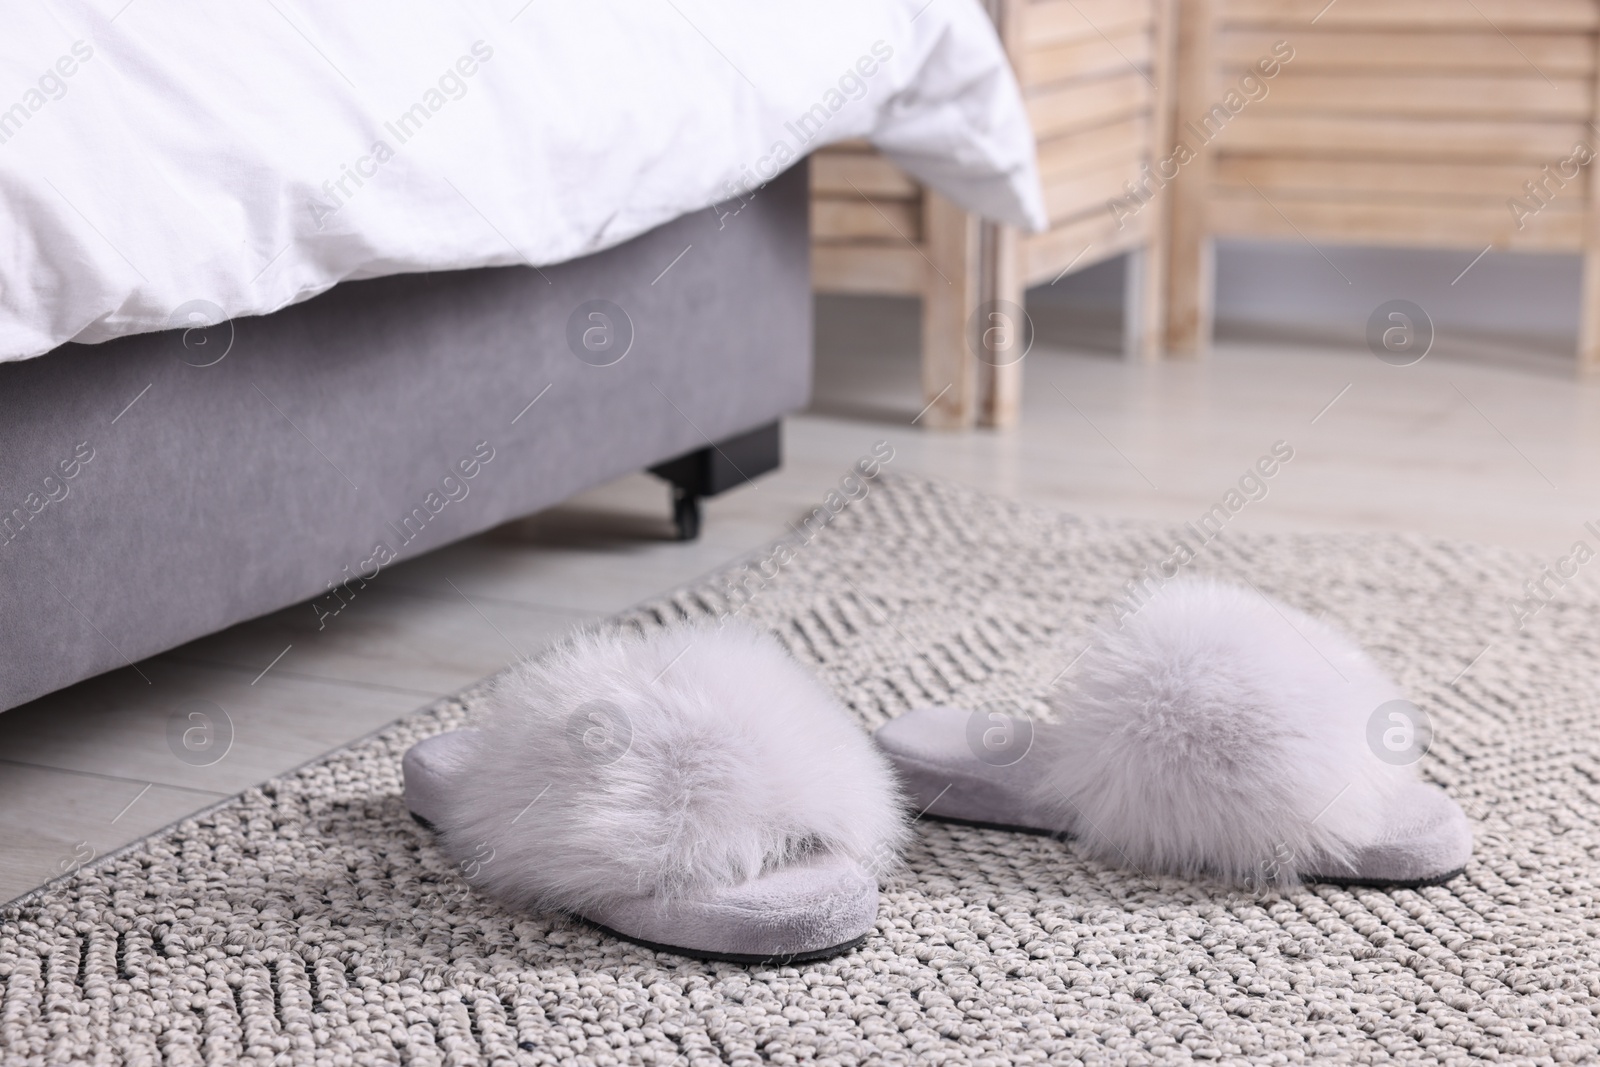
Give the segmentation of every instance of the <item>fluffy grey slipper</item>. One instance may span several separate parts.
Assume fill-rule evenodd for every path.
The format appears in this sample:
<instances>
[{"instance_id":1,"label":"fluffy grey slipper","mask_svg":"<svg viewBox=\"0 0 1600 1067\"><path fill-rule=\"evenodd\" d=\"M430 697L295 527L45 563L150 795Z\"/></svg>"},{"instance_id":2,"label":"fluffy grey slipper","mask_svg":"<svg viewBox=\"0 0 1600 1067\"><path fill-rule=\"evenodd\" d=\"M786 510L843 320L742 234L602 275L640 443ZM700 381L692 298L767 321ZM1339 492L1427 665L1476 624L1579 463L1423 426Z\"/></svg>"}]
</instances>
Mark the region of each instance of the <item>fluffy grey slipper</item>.
<instances>
[{"instance_id":1,"label":"fluffy grey slipper","mask_svg":"<svg viewBox=\"0 0 1600 1067\"><path fill-rule=\"evenodd\" d=\"M415 818L432 828L469 883L512 906L562 910L647 947L736 962L800 961L834 955L858 945L875 926L879 874L893 864L906 832L902 803L888 766L844 708L769 636L739 627L688 627L645 638L583 635L501 678L480 725L421 741L404 757L405 799Z\"/></svg>"},{"instance_id":2,"label":"fluffy grey slipper","mask_svg":"<svg viewBox=\"0 0 1600 1067\"><path fill-rule=\"evenodd\" d=\"M1057 722L1037 722L996 709L923 708L906 713L877 730L876 741L898 769L915 805L931 817L1075 838L1103 861L1155 873L1210 876L1256 886L1313 881L1397 887L1443 883L1461 873L1471 854L1471 828L1463 812L1442 790L1418 780L1415 765L1430 739L1422 715L1356 644L1332 627L1255 592L1201 580L1172 583L1113 631L1101 633L1074 678L1052 701Z\"/></svg>"}]
</instances>

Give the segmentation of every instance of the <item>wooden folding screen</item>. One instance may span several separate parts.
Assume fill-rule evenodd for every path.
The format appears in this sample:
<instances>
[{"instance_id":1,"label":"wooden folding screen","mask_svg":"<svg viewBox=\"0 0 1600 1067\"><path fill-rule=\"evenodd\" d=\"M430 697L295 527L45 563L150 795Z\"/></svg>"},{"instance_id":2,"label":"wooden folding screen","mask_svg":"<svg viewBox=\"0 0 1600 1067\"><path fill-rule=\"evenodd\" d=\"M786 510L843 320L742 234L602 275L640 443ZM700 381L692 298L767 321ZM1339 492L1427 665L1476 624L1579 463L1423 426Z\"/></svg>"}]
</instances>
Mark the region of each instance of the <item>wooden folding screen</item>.
<instances>
[{"instance_id":1,"label":"wooden folding screen","mask_svg":"<svg viewBox=\"0 0 1600 1067\"><path fill-rule=\"evenodd\" d=\"M1585 257L1579 357L1586 366L1600 364L1600 232L1591 162L1599 149L1596 66L1600 5L1590 0L1187 0L1180 16L1175 137L1198 146L1196 157L1168 189L1172 203L1167 348L1174 353L1200 352L1209 342L1212 315L1211 244L1219 236L1274 237L1321 246L1336 243L1582 252ZM1269 80L1258 65L1265 58L1281 68Z\"/></svg>"},{"instance_id":2,"label":"wooden folding screen","mask_svg":"<svg viewBox=\"0 0 1600 1067\"><path fill-rule=\"evenodd\" d=\"M1024 290L1125 252L1136 252L1130 277L1129 347L1139 355L1152 356L1159 346L1165 271L1162 261L1166 198L1144 194L1153 187L1149 172L1169 140L1173 29L1172 0L993 0L989 7L1023 90L1036 138L1051 229L1036 236L982 223L903 175L863 143L826 148L813 158L813 279L817 291L913 295L922 299L922 386L928 409L922 420L940 428L1013 424L1018 416L1024 364L1013 356L986 357L979 313L996 301L1021 306Z\"/></svg>"}]
</instances>

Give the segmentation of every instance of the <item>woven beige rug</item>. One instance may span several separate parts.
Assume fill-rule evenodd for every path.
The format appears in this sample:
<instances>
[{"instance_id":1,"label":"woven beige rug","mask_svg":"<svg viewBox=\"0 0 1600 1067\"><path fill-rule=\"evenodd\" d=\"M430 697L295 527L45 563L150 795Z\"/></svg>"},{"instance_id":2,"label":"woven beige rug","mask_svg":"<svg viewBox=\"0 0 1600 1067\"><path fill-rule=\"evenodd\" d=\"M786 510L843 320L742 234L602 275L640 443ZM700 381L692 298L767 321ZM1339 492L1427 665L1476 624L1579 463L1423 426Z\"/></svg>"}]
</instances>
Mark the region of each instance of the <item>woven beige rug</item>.
<instances>
[{"instance_id":1,"label":"woven beige rug","mask_svg":"<svg viewBox=\"0 0 1600 1067\"><path fill-rule=\"evenodd\" d=\"M505 913L469 892L400 805L400 756L415 739L461 724L472 709L470 692L109 857L0 911L0 1063L190 1064L755 1063L1060 1063L1593 1061L1600 1053L1600 597L1580 575L1519 629L1510 606L1549 561L1503 551L1389 535L1261 536L1229 531L1199 550L1192 572L1234 576L1348 628L1398 677L1435 724L1424 772L1459 798L1475 821L1478 851L1466 874L1447 887L1384 891L1316 887L1273 896L1127 873L1080 859L1066 843L921 821L903 872L888 882L875 935L855 954L819 964L767 970L691 961L626 945L559 916ZM1173 530L1150 524L1106 523L998 501L969 490L897 477L878 480L775 572L764 553L713 582L638 608L612 625L655 627L730 609L773 630L872 726L917 703L1016 700L1031 708L1083 647L1089 627L1110 617L1125 582L1172 554Z\"/></svg>"}]
</instances>

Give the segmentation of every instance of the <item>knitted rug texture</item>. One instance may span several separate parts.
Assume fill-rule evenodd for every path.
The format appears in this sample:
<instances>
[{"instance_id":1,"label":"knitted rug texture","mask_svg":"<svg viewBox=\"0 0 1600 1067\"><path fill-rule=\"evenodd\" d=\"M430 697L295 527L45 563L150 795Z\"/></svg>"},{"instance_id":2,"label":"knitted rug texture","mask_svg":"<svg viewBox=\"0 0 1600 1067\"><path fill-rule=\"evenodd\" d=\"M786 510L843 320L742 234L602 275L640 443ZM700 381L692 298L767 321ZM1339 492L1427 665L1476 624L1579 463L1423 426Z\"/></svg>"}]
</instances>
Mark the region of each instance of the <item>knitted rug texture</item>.
<instances>
[{"instance_id":1,"label":"knitted rug texture","mask_svg":"<svg viewBox=\"0 0 1600 1067\"><path fill-rule=\"evenodd\" d=\"M1475 857L1465 874L1445 887L1385 891L1324 886L1260 893L1109 868L1052 839L920 821L902 868L887 875L876 930L858 951L824 963L765 968L695 961L623 943L562 915L509 912L474 894L402 807L401 756L415 740L468 723L477 700L472 690L105 858L0 910L0 1063L134 1064L1117 1063L1239 1062L1593 1062L1600 1054L1600 595L1579 577L1520 627L1510 606L1551 561L1502 550L1387 534L1261 535L1230 529L1198 550L1187 572L1237 578L1352 632L1433 719L1434 740L1421 768L1460 801L1475 824ZM1045 716L1042 697L1114 613L1128 581L1172 555L1177 526L1086 519L941 483L885 475L823 528L802 527L781 567L765 551L703 583L641 606L604 625L650 629L731 612L772 631L871 727L915 705L1005 702Z\"/></svg>"}]
</instances>

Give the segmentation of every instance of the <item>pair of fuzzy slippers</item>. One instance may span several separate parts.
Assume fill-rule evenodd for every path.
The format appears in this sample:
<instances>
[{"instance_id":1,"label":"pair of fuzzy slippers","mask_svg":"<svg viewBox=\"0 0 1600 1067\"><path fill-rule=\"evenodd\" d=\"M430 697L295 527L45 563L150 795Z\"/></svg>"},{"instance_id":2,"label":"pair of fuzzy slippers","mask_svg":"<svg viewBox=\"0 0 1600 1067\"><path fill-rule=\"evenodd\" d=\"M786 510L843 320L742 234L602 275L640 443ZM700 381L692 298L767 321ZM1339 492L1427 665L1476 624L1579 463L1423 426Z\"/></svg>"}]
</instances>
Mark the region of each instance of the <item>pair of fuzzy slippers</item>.
<instances>
[{"instance_id":1,"label":"pair of fuzzy slippers","mask_svg":"<svg viewBox=\"0 0 1600 1067\"><path fill-rule=\"evenodd\" d=\"M860 943L875 925L879 876L894 868L914 815L1073 839L1099 860L1153 874L1208 877L1260 887L1314 881L1396 887L1438 884L1460 873L1471 854L1471 827L1455 802L1373 738L1413 724L1397 711L1391 727L1381 710L1407 707L1394 684L1356 644L1333 628L1251 591L1200 581L1174 583L1116 630L1104 632L1053 701L1057 722L1034 721L1016 712L938 708L909 711L867 737L842 705L770 636L741 627L687 627L640 638L580 636L496 683L483 724L421 741L404 757L405 801L474 886L512 906L564 910L638 944L695 956L743 962L802 961L841 953Z\"/></svg>"}]
</instances>

